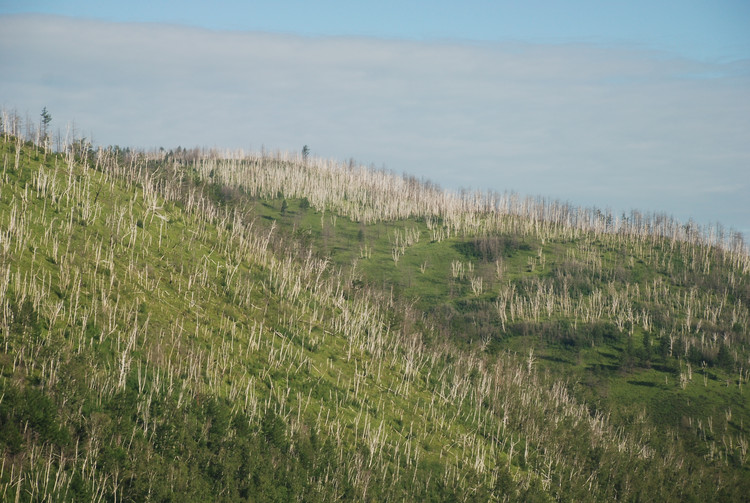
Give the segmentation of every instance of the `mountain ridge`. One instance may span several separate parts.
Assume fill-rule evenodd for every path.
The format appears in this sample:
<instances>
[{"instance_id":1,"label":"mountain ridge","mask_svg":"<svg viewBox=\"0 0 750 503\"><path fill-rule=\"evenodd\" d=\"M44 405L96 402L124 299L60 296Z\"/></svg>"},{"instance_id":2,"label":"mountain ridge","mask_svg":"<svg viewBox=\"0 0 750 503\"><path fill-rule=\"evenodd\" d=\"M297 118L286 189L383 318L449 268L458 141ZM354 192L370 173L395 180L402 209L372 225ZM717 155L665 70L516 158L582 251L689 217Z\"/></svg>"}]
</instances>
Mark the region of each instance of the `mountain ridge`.
<instances>
[{"instance_id":1,"label":"mountain ridge","mask_svg":"<svg viewBox=\"0 0 750 503\"><path fill-rule=\"evenodd\" d=\"M666 221L663 232L644 232L653 220L619 222L589 211L569 227L563 206L526 204L504 213L478 195L458 197L413 179L290 156L225 159L192 151L146 153L74 143L59 154L5 133L0 201L2 318L3 462L0 479L4 497L70 499L249 499L603 500L663 497L669 501L720 494L728 500L741 500L748 486L745 394L750 263L742 242Z\"/></svg>"}]
</instances>

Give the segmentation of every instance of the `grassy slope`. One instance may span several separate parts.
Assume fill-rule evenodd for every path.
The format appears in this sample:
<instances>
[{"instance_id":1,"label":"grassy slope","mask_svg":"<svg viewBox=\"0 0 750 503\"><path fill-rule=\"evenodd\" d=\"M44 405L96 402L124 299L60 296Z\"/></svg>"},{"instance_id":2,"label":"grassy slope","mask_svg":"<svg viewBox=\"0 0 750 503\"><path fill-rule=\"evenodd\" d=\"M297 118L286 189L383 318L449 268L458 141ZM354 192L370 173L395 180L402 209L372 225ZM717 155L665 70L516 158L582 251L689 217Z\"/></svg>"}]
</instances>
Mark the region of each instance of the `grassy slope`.
<instances>
[{"instance_id":1,"label":"grassy slope","mask_svg":"<svg viewBox=\"0 0 750 503\"><path fill-rule=\"evenodd\" d=\"M505 236L505 249L491 258L501 261L501 274L498 278L496 261L484 259L469 238L454 238L440 242L430 241L430 232L422 222L393 222L364 227L346 219L338 219L335 232L328 232L329 239L318 238L315 246L327 250L339 266L346 267L356 260L356 270L370 283L393 287L422 310L430 313L449 308L451 317L460 319L453 323L452 337L460 339L462 332L470 345L485 337L488 352L502 348L525 354L533 346L544 366L601 388L593 397L604 399L611 389L614 394L610 405L646 405L663 426L678 426L683 417L661 410L661 402L684 403L698 420L713 416L715 421L730 408L741 416L750 415L737 372L748 360L743 346L732 365L722 366L708 349L698 362L693 362L673 349L671 357L660 355L658 327L650 329L649 352L644 351L644 328L635 324L632 335L609 326L612 333L601 341L571 337L567 332L539 337L538 333L520 336L509 327L503 330L495 305L498 291L508 284L538 286L533 280L558 277L570 263L565 257L574 256L580 242L544 242L531 236ZM581 271L581 275L595 278L581 289L635 286L645 289L655 281L672 284L674 298L643 301L642 306L657 311L669 302L680 303L679 297L690 294L692 286L679 284L673 275L658 272L648 265L626 244L616 253L609 252L604 244L598 243L593 251L604 258L603 270L620 270L622 278L606 277L597 279L591 271ZM313 236L321 236L324 232L317 218L301 218L294 201L283 217L270 204L263 207L285 227L304 228ZM418 229L421 237L396 263L392 258L390 241L382 239L404 229ZM538 321L529 316L522 319L536 325L558 328L555 323L571 324L577 320L554 312L547 314L543 306ZM726 320L723 326L713 326L713 332L735 332L747 338L747 327ZM455 262L473 263L474 273L466 273L464 278L454 276L451 265ZM484 278L482 293L474 292L469 276ZM680 374L687 376L688 364L692 370L691 377L685 387L680 386ZM627 362L628 338L632 340L633 361ZM369 250L371 255L362 259L362 249ZM701 404L692 407L687 404L692 400ZM709 292L717 297L721 298L721 292ZM741 306L744 299L734 299ZM706 337L698 327L695 332ZM367 230L359 234L358 227Z\"/></svg>"},{"instance_id":2,"label":"grassy slope","mask_svg":"<svg viewBox=\"0 0 750 503\"><path fill-rule=\"evenodd\" d=\"M604 288L619 277L645 285L660 273L625 245L618 249L611 242L550 240L528 235L504 235L500 253L485 254L469 235L436 241L425 220L360 223L289 200L282 214L282 199L258 199L202 181L195 171L163 163L93 156L86 167L63 156L43 156L28 145L21 148L15 168L16 142L8 138L3 145L3 181L0 197L2 304L3 467L0 479L4 496L72 498L162 499L175 492L196 499L288 499L290 493L308 499L540 498L605 499L659 495L672 500L721 492L735 500L746 490L746 393L735 367L691 368L692 380L680 383L680 371L687 376L687 362L673 357L645 356L627 347L627 337L609 323L601 334L577 340L568 326L577 319L555 309L535 319L517 313L504 324L495 301L512 284L528 292L587 263L584 253L603 257L582 290ZM393 247L407 232L420 237L394 262ZM643 340L643 327L632 326L632 346ZM471 277L483 279L481 292L471 286ZM690 287L674 284L675 298ZM459 261L467 271L452 274Z\"/></svg>"}]
</instances>

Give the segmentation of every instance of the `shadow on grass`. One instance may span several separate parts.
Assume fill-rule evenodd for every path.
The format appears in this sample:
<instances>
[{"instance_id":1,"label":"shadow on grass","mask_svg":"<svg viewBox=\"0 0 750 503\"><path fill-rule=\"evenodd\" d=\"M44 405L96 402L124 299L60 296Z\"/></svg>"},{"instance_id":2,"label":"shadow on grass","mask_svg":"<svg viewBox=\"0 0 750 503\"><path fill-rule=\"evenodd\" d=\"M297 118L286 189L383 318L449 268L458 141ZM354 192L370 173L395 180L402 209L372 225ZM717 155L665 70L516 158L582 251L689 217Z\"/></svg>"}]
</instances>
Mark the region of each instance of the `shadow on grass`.
<instances>
[{"instance_id":1,"label":"shadow on grass","mask_svg":"<svg viewBox=\"0 0 750 503\"><path fill-rule=\"evenodd\" d=\"M674 374L676 373L679 374L679 369L672 366L667 365L663 364L651 363L651 367L655 370L665 373Z\"/></svg>"},{"instance_id":2,"label":"shadow on grass","mask_svg":"<svg viewBox=\"0 0 750 503\"><path fill-rule=\"evenodd\" d=\"M595 373L607 373L619 371L621 366L612 364L604 364L594 363L588 365L587 369Z\"/></svg>"},{"instance_id":3,"label":"shadow on grass","mask_svg":"<svg viewBox=\"0 0 750 503\"><path fill-rule=\"evenodd\" d=\"M540 359L552 362L559 363L567 364L571 364L573 363L569 360L556 356L540 355L539 358Z\"/></svg>"},{"instance_id":4,"label":"shadow on grass","mask_svg":"<svg viewBox=\"0 0 750 503\"><path fill-rule=\"evenodd\" d=\"M617 354L602 350L599 350L599 354L604 357L607 358L616 360L618 359L618 355L615 355Z\"/></svg>"},{"instance_id":5,"label":"shadow on grass","mask_svg":"<svg viewBox=\"0 0 750 503\"><path fill-rule=\"evenodd\" d=\"M632 380L628 380L628 384L647 387L656 387L657 383L650 381Z\"/></svg>"}]
</instances>

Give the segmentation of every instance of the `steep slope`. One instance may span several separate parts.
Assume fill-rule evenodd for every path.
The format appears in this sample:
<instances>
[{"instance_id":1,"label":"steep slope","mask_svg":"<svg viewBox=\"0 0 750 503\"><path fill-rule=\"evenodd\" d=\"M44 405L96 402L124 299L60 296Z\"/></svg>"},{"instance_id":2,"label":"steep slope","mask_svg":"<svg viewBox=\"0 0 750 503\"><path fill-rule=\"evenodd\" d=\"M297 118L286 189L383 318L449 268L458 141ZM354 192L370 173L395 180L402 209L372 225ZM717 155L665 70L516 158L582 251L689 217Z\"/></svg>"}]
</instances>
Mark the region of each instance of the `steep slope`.
<instances>
[{"instance_id":1,"label":"steep slope","mask_svg":"<svg viewBox=\"0 0 750 503\"><path fill-rule=\"evenodd\" d=\"M53 154L5 134L0 195L0 356L1 486L3 499L108 500L403 500L579 500L723 498L737 501L748 491L746 409L748 262L746 251L730 242L707 243L704 235L668 222L614 222L562 206L504 198L450 195L433 187L383 173L282 156L221 158L212 152L181 151L149 155L76 143L63 154ZM664 356L647 353L667 339L672 343Z\"/></svg>"}]
</instances>

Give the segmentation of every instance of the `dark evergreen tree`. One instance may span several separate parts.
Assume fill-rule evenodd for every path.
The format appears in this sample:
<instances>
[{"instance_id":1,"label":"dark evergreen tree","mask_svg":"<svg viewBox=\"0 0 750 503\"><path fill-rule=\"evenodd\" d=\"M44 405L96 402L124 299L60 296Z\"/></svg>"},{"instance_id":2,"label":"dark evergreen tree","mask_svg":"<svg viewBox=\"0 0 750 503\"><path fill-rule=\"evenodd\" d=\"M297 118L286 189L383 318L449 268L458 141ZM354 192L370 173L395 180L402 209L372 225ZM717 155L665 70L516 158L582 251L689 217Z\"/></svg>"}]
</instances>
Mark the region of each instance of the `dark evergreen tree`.
<instances>
[{"instance_id":1,"label":"dark evergreen tree","mask_svg":"<svg viewBox=\"0 0 750 503\"><path fill-rule=\"evenodd\" d=\"M727 346L724 343L720 344L716 362L718 366L730 372L733 368L733 359Z\"/></svg>"}]
</instances>

